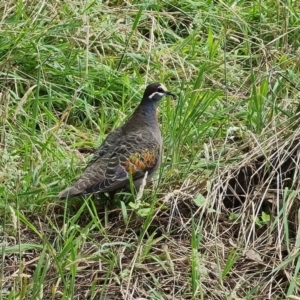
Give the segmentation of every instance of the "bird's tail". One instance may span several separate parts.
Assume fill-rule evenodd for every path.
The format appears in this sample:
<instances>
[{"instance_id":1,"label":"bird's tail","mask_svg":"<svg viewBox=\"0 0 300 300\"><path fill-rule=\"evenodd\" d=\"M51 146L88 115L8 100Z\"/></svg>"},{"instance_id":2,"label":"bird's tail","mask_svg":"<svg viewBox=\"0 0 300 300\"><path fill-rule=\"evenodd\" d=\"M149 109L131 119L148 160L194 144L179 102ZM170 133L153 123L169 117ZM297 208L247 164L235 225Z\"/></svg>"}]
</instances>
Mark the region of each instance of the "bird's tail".
<instances>
[{"instance_id":1,"label":"bird's tail","mask_svg":"<svg viewBox=\"0 0 300 300\"><path fill-rule=\"evenodd\" d=\"M75 197L83 194L83 191L73 186L69 187L59 193L58 198L62 199L66 199Z\"/></svg>"}]
</instances>

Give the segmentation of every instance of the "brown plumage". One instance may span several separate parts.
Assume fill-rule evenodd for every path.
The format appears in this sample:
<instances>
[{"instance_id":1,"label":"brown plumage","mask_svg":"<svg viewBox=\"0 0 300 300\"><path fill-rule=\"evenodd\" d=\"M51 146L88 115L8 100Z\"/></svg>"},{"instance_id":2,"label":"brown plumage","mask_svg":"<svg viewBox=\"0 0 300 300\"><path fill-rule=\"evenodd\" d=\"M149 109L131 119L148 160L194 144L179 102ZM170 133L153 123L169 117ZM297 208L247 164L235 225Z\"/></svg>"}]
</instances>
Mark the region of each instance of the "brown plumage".
<instances>
[{"instance_id":1,"label":"brown plumage","mask_svg":"<svg viewBox=\"0 0 300 300\"><path fill-rule=\"evenodd\" d=\"M109 133L86 167L80 178L71 186L62 191L58 196L60 198L69 198L86 194L108 192L112 194L120 190L129 186L131 178L138 191L146 172L148 172L147 180L151 179L160 164L162 152L162 139L156 115L156 111L159 100L166 95L174 95L166 89L164 85L159 83L154 83L147 86L140 104L126 123L120 127Z\"/></svg>"}]
</instances>

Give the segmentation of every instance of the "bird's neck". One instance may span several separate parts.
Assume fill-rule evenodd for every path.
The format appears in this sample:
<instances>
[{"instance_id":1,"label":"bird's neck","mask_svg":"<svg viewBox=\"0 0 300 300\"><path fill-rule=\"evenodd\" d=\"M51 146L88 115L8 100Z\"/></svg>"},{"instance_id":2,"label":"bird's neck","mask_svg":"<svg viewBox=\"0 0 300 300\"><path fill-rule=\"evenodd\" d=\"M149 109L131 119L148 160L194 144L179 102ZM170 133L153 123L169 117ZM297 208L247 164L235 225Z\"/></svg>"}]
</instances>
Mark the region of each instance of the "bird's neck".
<instances>
[{"instance_id":1,"label":"bird's neck","mask_svg":"<svg viewBox=\"0 0 300 300\"><path fill-rule=\"evenodd\" d=\"M141 122L147 126L151 126L156 127L158 126L157 113L157 103L146 103L148 104L141 103L134 113L131 119L134 123L135 118L137 118L142 121Z\"/></svg>"}]
</instances>

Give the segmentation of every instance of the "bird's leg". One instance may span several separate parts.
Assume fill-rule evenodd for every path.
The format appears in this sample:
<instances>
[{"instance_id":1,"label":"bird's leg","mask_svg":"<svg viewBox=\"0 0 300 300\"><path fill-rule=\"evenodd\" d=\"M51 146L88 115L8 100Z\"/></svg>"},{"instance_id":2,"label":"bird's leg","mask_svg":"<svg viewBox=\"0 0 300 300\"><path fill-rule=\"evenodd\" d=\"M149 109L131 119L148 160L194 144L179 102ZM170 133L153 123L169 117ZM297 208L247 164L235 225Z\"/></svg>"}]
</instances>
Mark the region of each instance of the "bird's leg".
<instances>
[{"instance_id":1,"label":"bird's leg","mask_svg":"<svg viewBox=\"0 0 300 300\"><path fill-rule=\"evenodd\" d=\"M112 192L108 192L108 196L105 195L104 204L104 220L105 228L107 228L108 224L108 206L109 206L112 201L113 203L114 197L116 193L115 191L110 191Z\"/></svg>"},{"instance_id":2,"label":"bird's leg","mask_svg":"<svg viewBox=\"0 0 300 300\"><path fill-rule=\"evenodd\" d=\"M112 192L108 192L109 196L110 202L113 202L116 192L117 191L110 191Z\"/></svg>"}]
</instances>

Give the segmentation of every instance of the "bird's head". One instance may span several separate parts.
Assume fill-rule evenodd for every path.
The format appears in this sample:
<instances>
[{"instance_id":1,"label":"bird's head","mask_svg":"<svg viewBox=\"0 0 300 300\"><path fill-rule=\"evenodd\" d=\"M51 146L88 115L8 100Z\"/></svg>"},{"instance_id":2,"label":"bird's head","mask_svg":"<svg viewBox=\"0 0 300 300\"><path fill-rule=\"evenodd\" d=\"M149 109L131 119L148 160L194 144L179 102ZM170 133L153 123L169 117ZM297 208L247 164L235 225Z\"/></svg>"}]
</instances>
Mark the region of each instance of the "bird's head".
<instances>
[{"instance_id":1,"label":"bird's head","mask_svg":"<svg viewBox=\"0 0 300 300\"><path fill-rule=\"evenodd\" d=\"M167 88L161 83L152 83L147 86L144 93L142 102L147 103L156 103L160 100L165 96L168 95L175 97L175 94L167 90Z\"/></svg>"}]
</instances>

